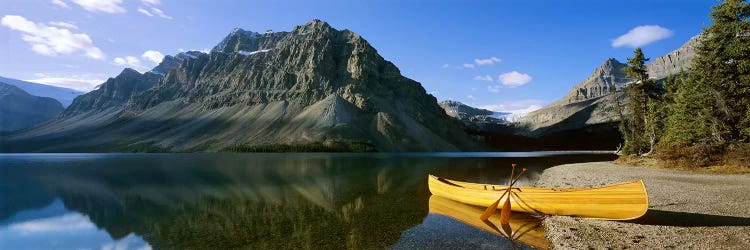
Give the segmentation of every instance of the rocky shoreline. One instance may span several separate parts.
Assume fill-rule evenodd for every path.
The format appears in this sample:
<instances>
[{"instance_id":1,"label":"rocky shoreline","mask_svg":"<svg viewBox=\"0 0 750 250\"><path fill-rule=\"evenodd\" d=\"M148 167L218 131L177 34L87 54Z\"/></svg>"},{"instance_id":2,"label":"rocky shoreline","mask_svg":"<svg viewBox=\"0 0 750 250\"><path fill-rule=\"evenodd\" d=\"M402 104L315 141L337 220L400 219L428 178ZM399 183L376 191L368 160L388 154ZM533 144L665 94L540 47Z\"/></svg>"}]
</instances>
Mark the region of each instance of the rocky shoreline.
<instances>
[{"instance_id":1,"label":"rocky shoreline","mask_svg":"<svg viewBox=\"0 0 750 250\"><path fill-rule=\"evenodd\" d=\"M547 236L553 249L741 249L750 247L750 174L736 175L694 173L667 169L657 169L619 165L608 162L586 163L562 165L545 170L535 185L547 187L592 187L636 179L643 179L649 196L649 211L641 218L630 221L605 221L559 216L551 216L544 220Z\"/></svg>"}]
</instances>

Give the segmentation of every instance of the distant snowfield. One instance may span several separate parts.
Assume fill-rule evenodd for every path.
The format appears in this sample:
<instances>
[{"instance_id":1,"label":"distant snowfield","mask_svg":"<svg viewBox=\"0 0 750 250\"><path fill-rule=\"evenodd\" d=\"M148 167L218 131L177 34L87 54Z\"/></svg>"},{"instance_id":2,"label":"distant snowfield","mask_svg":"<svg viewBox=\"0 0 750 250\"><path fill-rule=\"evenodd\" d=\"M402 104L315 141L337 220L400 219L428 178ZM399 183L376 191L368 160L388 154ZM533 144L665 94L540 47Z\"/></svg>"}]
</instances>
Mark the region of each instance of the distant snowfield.
<instances>
[{"instance_id":1,"label":"distant snowfield","mask_svg":"<svg viewBox=\"0 0 750 250\"><path fill-rule=\"evenodd\" d=\"M245 51L241 50L237 52L240 54L246 56L248 56L260 53L265 53L270 51L273 49L263 49L265 50L250 51Z\"/></svg>"}]
</instances>

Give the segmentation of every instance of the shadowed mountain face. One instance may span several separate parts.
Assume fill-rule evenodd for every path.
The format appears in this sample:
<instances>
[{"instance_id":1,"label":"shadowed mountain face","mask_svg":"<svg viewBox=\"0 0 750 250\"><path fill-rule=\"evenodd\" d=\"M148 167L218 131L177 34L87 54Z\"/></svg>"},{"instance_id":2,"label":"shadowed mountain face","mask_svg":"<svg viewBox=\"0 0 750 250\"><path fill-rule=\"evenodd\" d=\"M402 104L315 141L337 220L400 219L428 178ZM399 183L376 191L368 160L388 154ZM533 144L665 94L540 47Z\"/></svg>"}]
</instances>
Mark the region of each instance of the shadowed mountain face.
<instances>
[{"instance_id":1,"label":"shadowed mountain face","mask_svg":"<svg viewBox=\"0 0 750 250\"><path fill-rule=\"evenodd\" d=\"M63 111L62 105L55 99L47 97L40 97L31 95L18 87L0 82L0 131L12 131L31 127L35 125L53 118Z\"/></svg>"},{"instance_id":2,"label":"shadowed mountain face","mask_svg":"<svg viewBox=\"0 0 750 250\"><path fill-rule=\"evenodd\" d=\"M576 85L560 100L546 107L530 113L518 121L524 128L523 135L539 137L563 131L586 130L594 126L609 128L610 132L598 131L596 135L606 134L615 135L618 126L600 126L618 122L619 118L617 106L617 99L623 106L627 101L622 90L629 80L623 70L627 65L611 57L603 63L585 80ZM696 35L679 48L661 57L652 58L650 63L646 65L651 78L660 81L671 75L688 72L691 61L695 54L695 48L700 38Z\"/></svg>"},{"instance_id":3,"label":"shadowed mountain face","mask_svg":"<svg viewBox=\"0 0 750 250\"><path fill-rule=\"evenodd\" d=\"M53 98L61 103L65 107L69 106L75 98L84 93L82 92L71 89L42 84L24 81L4 77L0 77L0 83L3 83L15 86L34 96L44 97L48 97Z\"/></svg>"},{"instance_id":4,"label":"shadowed mountain face","mask_svg":"<svg viewBox=\"0 0 750 250\"><path fill-rule=\"evenodd\" d=\"M118 76L109 80L96 91L76 99L62 118L33 130L9 136L8 145L13 145L12 151L130 151L134 150L215 151L236 145L251 146L280 144L297 145L332 142L365 144L379 151L444 151L477 150L476 144L464 133L464 126L446 115L433 96L427 94L419 83L402 76L396 66L382 58L367 41L349 30L339 31L318 19L287 32L261 34L235 29L208 54L195 52L169 58L150 72L143 74L127 69ZM2 150L8 151L12 148L4 144Z\"/></svg>"}]
</instances>

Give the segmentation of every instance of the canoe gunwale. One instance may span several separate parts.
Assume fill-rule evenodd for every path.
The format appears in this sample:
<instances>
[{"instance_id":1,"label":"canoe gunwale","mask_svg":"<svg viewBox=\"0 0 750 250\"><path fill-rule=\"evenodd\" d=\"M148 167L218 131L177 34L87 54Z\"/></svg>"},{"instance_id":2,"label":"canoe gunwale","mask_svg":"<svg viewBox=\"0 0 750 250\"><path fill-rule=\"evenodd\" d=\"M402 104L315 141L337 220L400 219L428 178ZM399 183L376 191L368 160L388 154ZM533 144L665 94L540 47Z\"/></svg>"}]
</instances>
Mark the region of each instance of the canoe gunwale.
<instances>
[{"instance_id":1,"label":"canoe gunwale","mask_svg":"<svg viewBox=\"0 0 750 250\"><path fill-rule=\"evenodd\" d=\"M521 212L533 212L551 215L562 215L607 220L631 220L643 216L648 210L649 199L643 180L633 180L635 181L624 182L589 188L553 188L519 187L519 192L514 192L510 201L514 203L513 210ZM487 196L499 197L507 186L456 181L432 175L429 175L428 180L430 190L432 194L444 197L452 200L477 206L488 206ZM546 198L540 201L540 197L549 197L553 200L556 193L568 198L557 203L550 201L544 204ZM529 197L528 195L536 196L528 204L522 196ZM596 212L586 211L580 208L573 208L576 206L585 207L589 210L603 210ZM548 206L543 208L539 206Z\"/></svg>"}]
</instances>

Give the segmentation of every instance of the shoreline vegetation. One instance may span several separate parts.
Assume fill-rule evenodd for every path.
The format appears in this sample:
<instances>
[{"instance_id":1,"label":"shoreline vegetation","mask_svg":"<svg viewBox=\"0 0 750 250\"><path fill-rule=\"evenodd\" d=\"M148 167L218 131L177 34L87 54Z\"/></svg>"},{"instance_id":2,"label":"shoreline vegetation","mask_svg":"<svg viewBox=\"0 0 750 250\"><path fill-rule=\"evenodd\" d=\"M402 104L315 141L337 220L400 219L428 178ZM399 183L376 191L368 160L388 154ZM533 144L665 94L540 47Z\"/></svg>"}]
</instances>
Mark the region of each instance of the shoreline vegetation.
<instances>
[{"instance_id":1,"label":"shoreline vegetation","mask_svg":"<svg viewBox=\"0 0 750 250\"><path fill-rule=\"evenodd\" d=\"M274 153L299 152L350 152L354 153L373 152L378 152L373 144L367 142L351 140L340 141L336 140L328 140L322 143L296 144L278 144L256 145L248 145L244 144L234 145L225 148L219 151L222 152L245 153L253 152Z\"/></svg>"},{"instance_id":2,"label":"shoreline vegetation","mask_svg":"<svg viewBox=\"0 0 750 250\"><path fill-rule=\"evenodd\" d=\"M620 155L613 163L617 164L630 165L649 168L671 169L701 173L732 174L746 174L750 173L750 143L742 143L728 146L720 151L708 151L704 148L690 147L671 148L668 150L658 150L652 155L641 156L633 155Z\"/></svg>"},{"instance_id":3,"label":"shoreline vegetation","mask_svg":"<svg viewBox=\"0 0 750 250\"><path fill-rule=\"evenodd\" d=\"M621 149L623 156L617 162L644 166L680 169L711 173L750 173L750 98L746 98L750 92L750 46L750 3L740 0L726 0L713 7L710 17L713 23L704 29L695 48L696 54L688 71L668 78L664 83L657 83L651 79L644 64L648 59L640 48L636 48L624 70L633 81L624 88L629 101L620 108L620 130L623 135L624 143Z\"/></svg>"}]
</instances>

